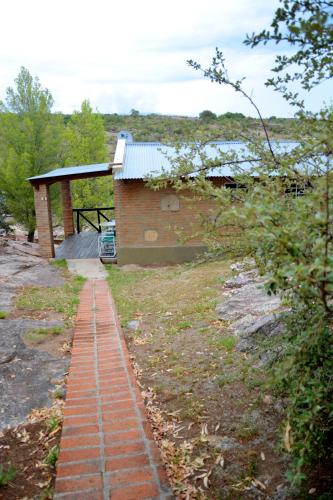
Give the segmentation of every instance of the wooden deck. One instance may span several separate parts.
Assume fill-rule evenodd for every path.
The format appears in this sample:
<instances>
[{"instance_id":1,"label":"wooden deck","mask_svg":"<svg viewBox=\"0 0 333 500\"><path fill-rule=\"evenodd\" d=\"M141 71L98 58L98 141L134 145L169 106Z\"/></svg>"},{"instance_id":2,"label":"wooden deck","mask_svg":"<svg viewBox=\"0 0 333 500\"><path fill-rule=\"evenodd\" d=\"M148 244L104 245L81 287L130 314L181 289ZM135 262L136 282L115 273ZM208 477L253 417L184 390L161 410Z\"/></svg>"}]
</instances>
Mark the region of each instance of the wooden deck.
<instances>
[{"instance_id":1,"label":"wooden deck","mask_svg":"<svg viewBox=\"0 0 333 500\"><path fill-rule=\"evenodd\" d=\"M55 259L81 259L98 258L98 239L99 233L91 231L81 232L81 233L72 235L66 238L55 250Z\"/></svg>"}]
</instances>

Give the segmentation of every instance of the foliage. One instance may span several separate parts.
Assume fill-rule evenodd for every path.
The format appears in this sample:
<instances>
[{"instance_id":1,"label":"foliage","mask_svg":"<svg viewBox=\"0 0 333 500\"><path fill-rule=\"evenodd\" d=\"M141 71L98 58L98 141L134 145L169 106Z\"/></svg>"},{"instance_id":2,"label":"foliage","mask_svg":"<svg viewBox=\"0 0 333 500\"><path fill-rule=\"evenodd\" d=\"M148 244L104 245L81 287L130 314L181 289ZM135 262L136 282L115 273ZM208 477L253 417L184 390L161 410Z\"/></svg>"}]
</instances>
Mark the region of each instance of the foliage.
<instances>
[{"instance_id":1,"label":"foliage","mask_svg":"<svg viewBox=\"0 0 333 500\"><path fill-rule=\"evenodd\" d=\"M30 342L34 344L38 344L42 343L48 338L53 335L55 336L59 335L64 332L64 328L61 326L53 326L51 327L41 327L32 329L27 331L24 335L24 340Z\"/></svg>"},{"instance_id":2,"label":"foliage","mask_svg":"<svg viewBox=\"0 0 333 500\"><path fill-rule=\"evenodd\" d=\"M45 464L55 467L56 464L58 459L59 451L59 447L57 446L53 446L49 452L45 460Z\"/></svg>"},{"instance_id":3,"label":"foliage","mask_svg":"<svg viewBox=\"0 0 333 500\"><path fill-rule=\"evenodd\" d=\"M0 173L2 181L2 191L5 196L6 204L10 213L14 216L15 220L23 225L29 232L30 240L32 240L35 228L35 219L33 193L31 186L25 181L28 177L41 174L59 163L61 151L60 145L62 134L62 121L59 115L51 114L53 100L49 91L42 87L37 77L33 78L27 69L23 67L15 81L15 88L8 87L5 102L0 104Z\"/></svg>"},{"instance_id":4,"label":"foliage","mask_svg":"<svg viewBox=\"0 0 333 500\"><path fill-rule=\"evenodd\" d=\"M206 121L208 122L216 119L217 118L216 114L209 110L205 110L201 112L200 112L199 116L200 120Z\"/></svg>"},{"instance_id":5,"label":"foliage","mask_svg":"<svg viewBox=\"0 0 333 500\"><path fill-rule=\"evenodd\" d=\"M216 212L205 221L205 237L214 249L225 245L221 236L228 229L240 231L249 241L261 272L267 276L267 292L281 294L290 307L289 320L286 326L288 342L287 352L275 367L277 385L290 402L286 412L284 439L285 449L294 457L290 478L297 485L304 479L304 466L332 459L332 416L333 410L331 385L332 375L333 289L333 176L332 149L333 109L328 107L317 113L300 112L292 135L299 145L291 151L272 142L268 124L250 94L244 89L244 78L235 81L228 75L222 51L217 49L210 67L203 69L200 64L191 60L189 64L213 82L228 86L248 100L256 111L263 132L261 137L252 130L243 135L244 147L241 152L221 153L216 147L216 157L212 159L205 154L204 147L208 139L184 148L178 146L171 173L167 173L155 182L156 189L170 183L178 190L190 188L196 196L216 200ZM275 70L279 75L274 84L276 90L282 90L286 99L302 107L297 95L280 86L291 81L298 81L307 90L333 74L331 13L328 9L329 2L290 2L286 0L273 21L274 33L264 31L261 35L252 37L252 45L263 42L284 40L300 48L293 60L280 55ZM235 190L217 186L207 176L207 172L216 167L231 169ZM292 62L304 67L302 72L293 76L280 74ZM283 21L287 25L290 35L282 35L278 24ZM315 19L323 23L321 27L315 24ZM299 13L304 13L304 20L297 17Z\"/></svg>"},{"instance_id":6,"label":"foliage","mask_svg":"<svg viewBox=\"0 0 333 500\"><path fill-rule=\"evenodd\" d=\"M67 270L68 268L67 260L65 259L55 259L51 261L51 263L54 267Z\"/></svg>"},{"instance_id":7,"label":"foliage","mask_svg":"<svg viewBox=\"0 0 333 500\"><path fill-rule=\"evenodd\" d=\"M80 111L68 117L52 113L53 99L48 89L42 87L37 77L33 78L27 69L22 67L14 86L7 89L5 102L0 104L0 162L1 188L8 212L14 217L15 221L23 225L28 231L28 239L32 242L36 224L33 191L26 178L42 174L56 167L105 162L107 158L106 136L102 117L93 111L88 101L83 101ZM103 178L76 181L72 184L74 205L87 208L97 206L109 205L112 191L112 184ZM59 219L59 188L52 186L50 192L54 212Z\"/></svg>"},{"instance_id":8,"label":"foliage","mask_svg":"<svg viewBox=\"0 0 333 500\"><path fill-rule=\"evenodd\" d=\"M4 311L0 310L0 319L4 319L8 316L8 312L6 311Z\"/></svg>"},{"instance_id":9,"label":"foliage","mask_svg":"<svg viewBox=\"0 0 333 500\"><path fill-rule=\"evenodd\" d=\"M106 162L107 158L106 138L103 121L100 115L94 113L88 101L83 101L80 111L74 112L67 124L65 135L65 165L82 165ZM98 206L109 206L111 197L112 189L111 178L100 177L91 179L75 181L72 185L73 206L79 208L92 208Z\"/></svg>"},{"instance_id":10,"label":"foliage","mask_svg":"<svg viewBox=\"0 0 333 500\"><path fill-rule=\"evenodd\" d=\"M265 45L272 41L277 44L284 42L297 50L291 55L279 54L276 58L273 70L278 76L268 79L266 84L282 92L287 99L302 106L305 104L297 99L299 94L288 91L290 82L299 82L304 89L308 90L322 81L333 78L333 2L322 0L280 0L281 5L276 11L271 24L272 31L265 29L258 34L247 35L244 43L253 47L261 44ZM288 69L295 72L288 74Z\"/></svg>"},{"instance_id":11,"label":"foliage","mask_svg":"<svg viewBox=\"0 0 333 500\"><path fill-rule=\"evenodd\" d=\"M11 466L5 469L3 465L0 465L0 487L6 486L7 484L15 478L16 474L16 470L14 466Z\"/></svg>"},{"instance_id":12,"label":"foliage","mask_svg":"<svg viewBox=\"0 0 333 500\"><path fill-rule=\"evenodd\" d=\"M310 309L300 304L298 309L294 309L294 314L289 317L288 331L290 332L290 343L289 348L283 360L276 368L276 380L277 388L284 394L288 394L291 403L287 410L287 421L284 433L284 447L293 454L293 471L291 478L296 484L304 479L304 465L332 460L333 399L332 395L333 351L332 341L333 329L332 322L328 322L320 307L315 306Z\"/></svg>"},{"instance_id":13,"label":"foliage","mask_svg":"<svg viewBox=\"0 0 333 500\"><path fill-rule=\"evenodd\" d=\"M224 115L220 115L217 120L209 121L204 121L197 118L178 116L152 115L154 114L133 116L112 114L104 114L103 116L105 127L108 133L111 150L114 151L115 146L119 130L131 130L135 141L162 142L170 142L194 140L201 140L203 136L216 140L239 140L241 136L239 132L240 127L245 132L249 130L255 131L259 134L262 134L259 123L257 118L251 117L245 117L240 113L225 113ZM295 119L285 118L275 118L266 120L268 129L272 136L277 139L293 139L293 130L292 125Z\"/></svg>"},{"instance_id":14,"label":"foliage","mask_svg":"<svg viewBox=\"0 0 333 500\"><path fill-rule=\"evenodd\" d=\"M52 415L47 419L46 423L48 428L51 432L56 430L61 424L61 419L56 415Z\"/></svg>"},{"instance_id":15,"label":"foliage","mask_svg":"<svg viewBox=\"0 0 333 500\"><path fill-rule=\"evenodd\" d=\"M5 203L5 197L0 192L0 231L1 229L4 230L7 234L11 230L10 226L6 221L6 215L8 212L8 210Z\"/></svg>"}]
</instances>

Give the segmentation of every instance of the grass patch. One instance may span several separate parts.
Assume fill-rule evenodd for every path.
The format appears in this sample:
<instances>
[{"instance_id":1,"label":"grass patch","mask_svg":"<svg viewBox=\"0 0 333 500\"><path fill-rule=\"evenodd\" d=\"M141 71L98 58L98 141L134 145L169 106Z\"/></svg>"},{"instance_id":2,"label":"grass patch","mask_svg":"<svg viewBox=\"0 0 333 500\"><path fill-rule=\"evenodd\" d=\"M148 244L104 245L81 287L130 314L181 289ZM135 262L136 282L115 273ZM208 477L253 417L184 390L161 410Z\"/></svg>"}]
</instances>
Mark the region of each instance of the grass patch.
<instances>
[{"instance_id":1,"label":"grass patch","mask_svg":"<svg viewBox=\"0 0 333 500\"><path fill-rule=\"evenodd\" d=\"M232 384L240 379L240 377L239 373L228 372L224 374L222 374L217 376L216 381L217 384L219 388L221 388L227 385L231 385Z\"/></svg>"},{"instance_id":2,"label":"grass patch","mask_svg":"<svg viewBox=\"0 0 333 500\"><path fill-rule=\"evenodd\" d=\"M137 311L140 310L140 303L135 298L134 292L137 286L141 286L143 281L147 280L151 276L152 272L149 270L127 271L125 272L109 264L105 266L108 272L108 281L117 305L118 312L121 317L121 322L124 327L127 323L132 319Z\"/></svg>"},{"instance_id":3,"label":"grass patch","mask_svg":"<svg viewBox=\"0 0 333 500\"><path fill-rule=\"evenodd\" d=\"M237 343L237 339L233 336L229 335L223 335L219 337L215 337L209 340L209 345L213 347L231 352L234 348Z\"/></svg>"},{"instance_id":4,"label":"grass patch","mask_svg":"<svg viewBox=\"0 0 333 500\"><path fill-rule=\"evenodd\" d=\"M259 432L257 424L255 423L253 419L249 414L245 414L243 417L241 422L236 432L236 437L241 440L247 440L245 441L252 439L257 436Z\"/></svg>"},{"instance_id":5,"label":"grass patch","mask_svg":"<svg viewBox=\"0 0 333 500\"><path fill-rule=\"evenodd\" d=\"M57 446L53 446L49 452L45 460L45 464L49 465L50 466L55 467L56 464L58 459L59 451L59 447Z\"/></svg>"},{"instance_id":6,"label":"grass patch","mask_svg":"<svg viewBox=\"0 0 333 500\"><path fill-rule=\"evenodd\" d=\"M65 322L71 322L74 318L79 300L79 293L86 279L77 275L76 275L70 277L68 281L64 285L57 287L24 287L19 294L16 301L16 307L20 309L24 309L32 311L41 311L50 310L64 314Z\"/></svg>"},{"instance_id":7,"label":"grass patch","mask_svg":"<svg viewBox=\"0 0 333 500\"><path fill-rule=\"evenodd\" d=\"M6 311L0 311L0 319L4 319L8 316L8 312Z\"/></svg>"},{"instance_id":8,"label":"grass patch","mask_svg":"<svg viewBox=\"0 0 333 500\"><path fill-rule=\"evenodd\" d=\"M160 317L165 315L166 328L172 334L184 328L189 328L192 324L192 320L200 320L215 309L218 291L216 287L219 280L219 275L229 269L229 261L216 263L188 264L152 269L136 269L132 271L124 271L111 265L106 266L108 273L108 281L112 291L123 326L138 314L152 313ZM182 328L182 324L187 325Z\"/></svg>"},{"instance_id":9,"label":"grass patch","mask_svg":"<svg viewBox=\"0 0 333 500\"><path fill-rule=\"evenodd\" d=\"M16 474L16 470L14 466L12 466L12 465L7 468L4 468L1 464L0 467L0 487L6 486L7 484L15 478Z\"/></svg>"},{"instance_id":10,"label":"grass patch","mask_svg":"<svg viewBox=\"0 0 333 500\"><path fill-rule=\"evenodd\" d=\"M178 326L177 324L179 330L182 330L187 329L192 327L190 326L192 326L190 321L182 321L178 323Z\"/></svg>"},{"instance_id":11,"label":"grass patch","mask_svg":"<svg viewBox=\"0 0 333 500\"><path fill-rule=\"evenodd\" d=\"M51 263L54 267L67 270L68 269L67 260L65 259L53 259L51 262Z\"/></svg>"},{"instance_id":12,"label":"grass patch","mask_svg":"<svg viewBox=\"0 0 333 500\"><path fill-rule=\"evenodd\" d=\"M26 332L25 336L25 339L34 343L41 343L47 338L54 335L59 335L64 332L64 328L61 326L54 326L52 327L47 328L45 327L32 329Z\"/></svg>"},{"instance_id":13,"label":"grass patch","mask_svg":"<svg viewBox=\"0 0 333 500\"><path fill-rule=\"evenodd\" d=\"M52 431L56 430L59 426L60 426L61 422L60 418L56 415L52 415L47 419L46 424L49 430Z\"/></svg>"}]
</instances>

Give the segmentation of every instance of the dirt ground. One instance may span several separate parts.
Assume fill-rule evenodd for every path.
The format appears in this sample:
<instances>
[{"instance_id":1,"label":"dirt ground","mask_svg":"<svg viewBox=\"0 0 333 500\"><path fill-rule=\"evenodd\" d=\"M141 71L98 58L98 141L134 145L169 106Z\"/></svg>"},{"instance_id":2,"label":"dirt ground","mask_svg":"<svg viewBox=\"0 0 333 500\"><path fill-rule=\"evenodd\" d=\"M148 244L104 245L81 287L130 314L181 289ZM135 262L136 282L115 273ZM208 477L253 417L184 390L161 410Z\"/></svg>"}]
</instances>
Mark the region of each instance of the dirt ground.
<instances>
[{"instance_id":1,"label":"dirt ground","mask_svg":"<svg viewBox=\"0 0 333 500\"><path fill-rule=\"evenodd\" d=\"M216 306L225 300L225 282L231 275L230 262L215 262L194 266L186 265L160 269L109 269L109 280L120 315L127 342L161 450L167 465L168 473L177 497L215 500L224 499L261 499L315 498L320 489L319 484L311 484L304 494L296 493L286 479L289 457L283 452L281 433L285 403L271 393L268 382L269 366L260 364L260 354L237 351L237 341L228 322L219 320ZM274 348L274 340L262 347L267 351Z\"/></svg>"},{"instance_id":2,"label":"dirt ground","mask_svg":"<svg viewBox=\"0 0 333 500\"><path fill-rule=\"evenodd\" d=\"M57 424L53 429L51 422L54 426L52 419L40 419L38 416L38 422L26 424L6 431L0 434L0 449L1 457L0 482L1 480L1 473L11 471L8 481L4 486L0 487L0 500L34 499L45 499L52 498L52 494L55 478L55 468L53 464L53 457L57 455L57 448L59 444L61 426Z\"/></svg>"}]
</instances>

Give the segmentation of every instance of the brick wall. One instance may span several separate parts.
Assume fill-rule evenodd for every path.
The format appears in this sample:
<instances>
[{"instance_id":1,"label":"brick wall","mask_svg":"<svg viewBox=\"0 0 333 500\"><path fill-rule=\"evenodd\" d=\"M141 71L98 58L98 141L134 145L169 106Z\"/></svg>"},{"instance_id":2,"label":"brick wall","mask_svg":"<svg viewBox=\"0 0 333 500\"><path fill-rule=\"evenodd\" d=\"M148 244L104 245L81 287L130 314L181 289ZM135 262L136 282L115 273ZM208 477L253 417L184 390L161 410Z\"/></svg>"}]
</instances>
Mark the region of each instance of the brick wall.
<instances>
[{"instance_id":1,"label":"brick wall","mask_svg":"<svg viewBox=\"0 0 333 500\"><path fill-rule=\"evenodd\" d=\"M212 201L193 200L193 195L188 191L176 192L171 188L154 191L145 186L144 181L140 180L130 180L126 181L114 181L114 190L116 213L115 212L117 231L117 248L126 247L159 247L164 246L169 247L182 245L180 240L176 233L175 228L179 228L182 234L190 236L200 229L200 220L199 213L208 214L214 210L214 205ZM161 206L161 201L171 195L176 195L179 199L179 211L162 211ZM188 246L199 246L203 244L199 237L195 237L182 244ZM154 235L156 231L159 237L154 241L146 241L145 237ZM223 179L218 179L217 183L221 185Z\"/></svg>"},{"instance_id":2,"label":"brick wall","mask_svg":"<svg viewBox=\"0 0 333 500\"><path fill-rule=\"evenodd\" d=\"M61 181L61 195L63 212L64 234L65 238L70 235L74 234L73 212L72 211L72 200L71 196L70 181Z\"/></svg>"},{"instance_id":3,"label":"brick wall","mask_svg":"<svg viewBox=\"0 0 333 500\"><path fill-rule=\"evenodd\" d=\"M49 186L41 184L38 188L34 186L35 207L36 215L36 219L38 234L39 248L41 256L45 258L54 258L54 249L53 230L51 209L49 193Z\"/></svg>"}]
</instances>

